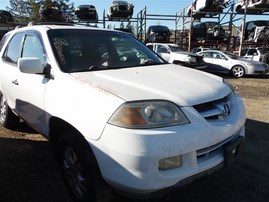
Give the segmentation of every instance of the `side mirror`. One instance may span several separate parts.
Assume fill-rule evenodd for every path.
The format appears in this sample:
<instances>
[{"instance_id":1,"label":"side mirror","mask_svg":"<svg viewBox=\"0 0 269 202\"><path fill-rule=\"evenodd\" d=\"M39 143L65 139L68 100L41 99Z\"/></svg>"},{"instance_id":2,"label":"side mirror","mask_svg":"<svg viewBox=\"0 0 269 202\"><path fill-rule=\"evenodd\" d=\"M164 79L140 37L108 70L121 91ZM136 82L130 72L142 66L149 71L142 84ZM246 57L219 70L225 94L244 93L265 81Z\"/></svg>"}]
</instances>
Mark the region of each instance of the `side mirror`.
<instances>
[{"instance_id":1,"label":"side mirror","mask_svg":"<svg viewBox=\"0 0 269 202\"><path fill-rule=\"evenodd\" d=\"M28 57L24 58L19 58L18 63L18 68L19 68L21 72L31 74L43 74L44 70L44 68L42 64L40 59L39 58L31 57Z\"/></svg>"}]
</instances>

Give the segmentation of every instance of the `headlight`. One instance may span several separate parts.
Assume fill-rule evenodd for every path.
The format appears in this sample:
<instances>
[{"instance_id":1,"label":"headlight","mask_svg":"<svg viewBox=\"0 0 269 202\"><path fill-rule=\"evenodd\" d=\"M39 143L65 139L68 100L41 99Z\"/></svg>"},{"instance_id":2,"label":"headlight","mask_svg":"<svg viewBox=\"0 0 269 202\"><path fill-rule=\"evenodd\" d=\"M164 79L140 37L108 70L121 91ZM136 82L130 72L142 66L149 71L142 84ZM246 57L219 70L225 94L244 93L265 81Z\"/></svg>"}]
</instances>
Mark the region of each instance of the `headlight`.
<instances>
[{"instance_id":1,"label":"headlight","mask_svg":"<svg viewBox=\"0 0 269 202\"><path fill-rule=\"evenodd\" d=\"M140 102L136 102L126 103L121 106L112 116L109 121L109 123L120 127L129 128L150 128L163 127L177 125L186 124L190 122L185 115L178 106L170 102L164 101L142 101Z\"/></svg>"},{"instance_id":2,"label":"headlight","mask_svg":"<svg viewBox=\"0 0 269 202\"><path fill-rule=\"evenodd\" d=\"M196 63L196 58L191 56L186 56L187 63L188 62Z\"/></svg>"},{"instance_id":3,"label":"headlight","mask_svg":"<svg viewBox=\"0 0 269 202\"><path fill-rule=\"evenodd\" d=\"M256 65L252 63L247 63L247 66L254 67Z\"/></svg>"}]
</instances>

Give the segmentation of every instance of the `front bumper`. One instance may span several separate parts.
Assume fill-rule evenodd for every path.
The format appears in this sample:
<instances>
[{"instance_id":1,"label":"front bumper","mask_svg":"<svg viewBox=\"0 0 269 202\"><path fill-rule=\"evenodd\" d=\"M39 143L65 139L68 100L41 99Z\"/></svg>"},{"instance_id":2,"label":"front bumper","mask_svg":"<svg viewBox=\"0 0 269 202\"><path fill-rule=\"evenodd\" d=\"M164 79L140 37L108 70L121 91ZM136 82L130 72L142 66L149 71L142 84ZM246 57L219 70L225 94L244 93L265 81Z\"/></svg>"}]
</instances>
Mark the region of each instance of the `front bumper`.
<instances>
[{"instance_id":1,"label":"front bumper","mask_svg":"<svg viewBox=\"0 0 269 202\"><path fill-rule=\"evenodd\" d=\"M237 139L245 136L245 131L244 127L245 119L245 110L241 99L239 99L232 104L236 106L228 116L222 120L216 121L209 121L202 118L194 108L190 107L181 108L190 120L191 124L171 127L150 129L151 130L137 130L121 128L108 124L104 130L100 139L92 144L102 175L107 182L115 188L125 192L148 196L154 193L161 192L172 187L182 185L208 173L213 170L222 166L224 162L225 145L232 143ZM183 164L180 167L169 170L159 170L159 160L169 157L176 156L181 155Z\"/></svg>"}]
</instances>

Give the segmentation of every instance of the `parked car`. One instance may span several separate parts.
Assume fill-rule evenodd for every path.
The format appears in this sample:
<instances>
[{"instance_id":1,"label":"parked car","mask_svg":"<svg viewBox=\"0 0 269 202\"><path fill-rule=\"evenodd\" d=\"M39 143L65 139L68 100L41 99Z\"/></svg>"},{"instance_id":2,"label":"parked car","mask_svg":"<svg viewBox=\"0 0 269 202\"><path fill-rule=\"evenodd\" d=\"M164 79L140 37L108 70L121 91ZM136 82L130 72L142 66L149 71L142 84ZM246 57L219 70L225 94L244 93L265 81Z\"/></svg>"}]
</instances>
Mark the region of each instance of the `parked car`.
<instances>
[{"instance_id":1,"label":"parked car","mask_svg":"<svg viewBox=\"0 0 269 202\"><path fill-rule=\"evenodd\" d=\"M239 13L244 13L245 11L245 9L248 14L261 14L269 11L269 2L266 0L248 0L246 5L245 1L246 2L245 0L238 0L238 1L234 6L235 11Z\"/></svg>"},{"instance_id":2,"label":"parked car","mask_svg":"<svg viewBox=\"0 0 269 202\"><path fill-rule=\"evenodd\" d=\"M193 69L167 63L142 43L127 33L90 27L54 25L29 26L13 30L5 35L0 44L0 124L9 129L17 127L21 118L50 141L60 166L66 184L75 201L108 201L113 194L111 187L116 190L140 197L163 193L212 172L224 166L228 167L240 157L244 142L246 113L243 102L240 96L220 77Z\"/></svg>"},{"instance_id":3,"label":"parked car","mask_svg":"<svg viewBox=\"0 0 269 202\"><path fill-rule=\"evenodd\" d=\"M251 60L265 62L263 63L269 64L269 48L257 47L256 48L252 48L242 49L241 54L241 55L243 58Z\"/></svg>"},{"instance_id":4,"label":"parked car","mask_svg":"<svg viewBox=\"0 0 269 202\"><path fill-rule=\"evenodd\" d=\"M148 27L146 34L146 43L151 42L170 42L171 31L170 30L167 26L159 25L152 25Z\"/></svg>"},{"instance_id":5,"label":"parked car","mask_svg":"<svg viewBox=\"0 0 269 202\"><path fill-rule=\"evenodd\" d=\"M97 22L98 22L98 14L96 9L95 6L91 5L82 5L78 6L75 12L75 14L78 18L80 21Z\"/></svg>"},{"instance_id":6,"label":"parked car","mask_svg":"<svg viewBox=\"0 0 269 202\"><path fill-rule=\"evenodd\" d=\"M13 17L11 13L5 10L0 10L0 23L9 23L14 21Z\"/></svg>"},{"instance_id":7,"label":"parked car","mask_svg":"<svg viewBox=\"0 0 269 202\"><path fill-rule=\"evenodd\" d=\"M226 73L231 74L236 77L240 78L246 75L255 75L264 74L268 72L268 65L264 63L256 61L247 60L240 58L240 57L229 52L216 50L205 50L207 51L203 51L196 53L204 56L204 60L207 64L207 68L203 70L207 71L219 73Z\"/></svg>"},{"instance_id":8,"label":"parked car","mask_svg":"<svg viewBox=\"0 0 269 202\"><path fill-rule=\"evenodd\" d=\"M193 53L196 53L201 51L210 50L210 48L198 47L194 47L192 50Z\"/></svg>"},{"instance_id":9,"label":"parked car","mask_svg":"<svg viewBox=\"0 0 269 202\"><path fill-rule=\"evenodd\" d=\"M165 60L170 63L177 64L197 69L202 69L206 67L206 65L203 59L203 56L195 54L196 53L189 52L175 44L169 43L147 43L146 46L153 50Z\"/></svg>"},{"instance_id":10,"label":"parked car","mask_svg":"<svg viewBox=\"0 0 269 202\"><path fill-rule=\"evenodd\" d=\"M191 5L189 5L187 9L187 13L190 17L191 15L191 10L192 12L192 16L195 18L199 18L207 16L205 15L213 16L223 12L223 9L229 4L227 3L231 0L194 0Z\"/></svg>"},{"instance_id":11,"label":"parked car","mask_svg":"<svg viewBox=\"0 0 269 202\"><path fill-rule=\"evenodd\" d=\"M133 13L134 9L134 5L126 1L121 1L115 0L117 1L113 1L109 8L108 13L108 17L110 20L117 19L128 19L132 18Z\"/></svg>"}]
</instances>

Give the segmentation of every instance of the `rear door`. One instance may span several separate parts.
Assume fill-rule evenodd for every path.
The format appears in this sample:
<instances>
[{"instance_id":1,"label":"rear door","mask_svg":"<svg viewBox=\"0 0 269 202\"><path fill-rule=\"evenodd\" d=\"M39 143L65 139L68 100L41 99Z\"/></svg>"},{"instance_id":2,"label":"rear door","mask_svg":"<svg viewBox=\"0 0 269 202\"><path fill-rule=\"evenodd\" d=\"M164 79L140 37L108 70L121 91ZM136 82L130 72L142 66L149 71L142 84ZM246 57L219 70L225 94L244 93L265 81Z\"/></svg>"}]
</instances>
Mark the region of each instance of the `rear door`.
<instances>
[{"instance_id":1,"label":"rear door","mask_svg":"<svg viewBox=\"0 0 269 202\"><path fill-rule=\"evenodd\" d=\"M18 91L18 86L17 82L19 71L17 67L17 63L20 56L24 34L23 33L19 33L15 35L14 35L10 41L9 42L3 54L1 59L0 72L0 76L1 90L4 95L5 96L9 106L11 109L15 109L16 95L15 95Z\"/></svg>"}]
</instances>

